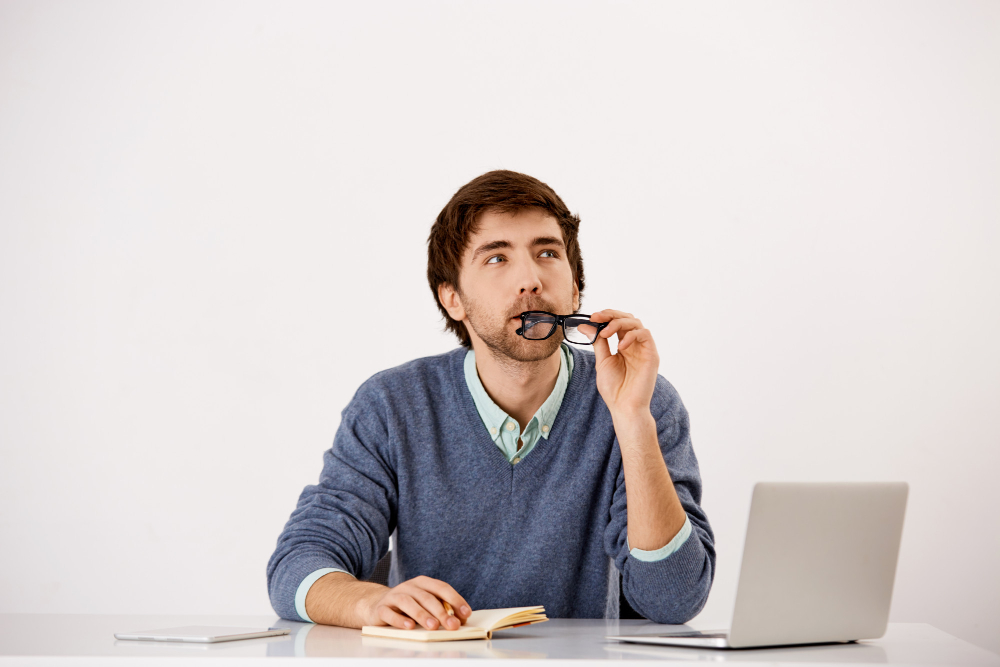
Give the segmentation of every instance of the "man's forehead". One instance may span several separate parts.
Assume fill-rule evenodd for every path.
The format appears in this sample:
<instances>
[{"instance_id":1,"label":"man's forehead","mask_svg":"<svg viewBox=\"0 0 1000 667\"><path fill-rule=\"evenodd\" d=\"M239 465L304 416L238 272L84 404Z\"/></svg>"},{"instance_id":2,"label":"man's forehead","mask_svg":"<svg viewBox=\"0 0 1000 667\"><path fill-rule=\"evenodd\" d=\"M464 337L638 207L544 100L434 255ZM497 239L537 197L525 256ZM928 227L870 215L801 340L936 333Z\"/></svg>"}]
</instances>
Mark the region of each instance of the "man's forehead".
<instances>
[{"instance_id":1,"label":"man's forehead","mask_svg":"<svg viewBox=\"0 0 1000 667\"><path fill-rule=\"evenodd\" d=\"M562 232L555 217L543 209L534 207L511 213L488 211L482 214L477 222L477 229L471 236L465 250L466 255L472 253L483 243L494 241L505 240L515 245L530 244L536 237L547 236L562 239Z\"/></svg>"},{"instance_id":2,"label":"man's forehead","mask_svg":"<svg viewBox=\"0 0 1000 667\"><path fill-rule=\"evenodd\" d=\"M550 224L558 226L556 218L548 211L540 207L531 206L513 211L507 211L487 210L480 215L478 221L480 230L493 227L525 226L532 224Z\"/></svg>"}]
</instances>

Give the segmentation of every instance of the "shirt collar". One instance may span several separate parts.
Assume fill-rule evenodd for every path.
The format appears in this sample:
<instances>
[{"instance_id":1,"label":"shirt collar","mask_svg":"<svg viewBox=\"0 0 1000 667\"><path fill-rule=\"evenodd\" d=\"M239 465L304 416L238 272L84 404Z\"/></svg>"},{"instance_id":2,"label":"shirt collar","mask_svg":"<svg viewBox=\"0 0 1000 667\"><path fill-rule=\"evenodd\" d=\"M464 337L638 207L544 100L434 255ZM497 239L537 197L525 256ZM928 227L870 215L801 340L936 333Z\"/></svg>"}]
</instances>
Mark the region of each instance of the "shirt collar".
<instances>
[{"instance_id":1,"label":"shirt collar","mask_svg":"<svg viewBox=\"0 0 1000 667\"><path fill-rule=\"evenodd\" d=\"M464 361L464 372L466 381L480 415L495 441L500 438L504 422L510 417L489 396L484 387L478 374L475 362L475 351L470 347ZM564 342L560 347L560 365L555 385L552 392L535 414L528 425L519 425L526 431L532 421L537 420L537 426L542 436L547 439L553 423L561 405L572 371L572 353Z\"/></svg>"},{"instance_id":2,"label":"shirt collar","mask_svg":"<svg viewBox=\"0 0 1000 667\"><path fill-rule=\"evenodd\" d=\"M478 375L475 360L475 351L470 348L466 355L464 365L465 378L481 418L489 429L494 441L500 437L502 426L508 415L494 403L487 393Z\"/></svg>"}]
</instances>

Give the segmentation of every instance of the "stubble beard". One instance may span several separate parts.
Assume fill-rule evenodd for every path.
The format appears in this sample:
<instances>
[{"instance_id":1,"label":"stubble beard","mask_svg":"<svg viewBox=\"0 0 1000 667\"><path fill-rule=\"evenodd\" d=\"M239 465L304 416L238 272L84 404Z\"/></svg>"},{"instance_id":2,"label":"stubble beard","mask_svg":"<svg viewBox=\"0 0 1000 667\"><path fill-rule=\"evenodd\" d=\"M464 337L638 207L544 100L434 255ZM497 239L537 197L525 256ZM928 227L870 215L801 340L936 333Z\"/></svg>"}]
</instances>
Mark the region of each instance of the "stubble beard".
<instances>
[{"instance_id":1,"label":"stubble beard","mask_svg":"<svg viewBox=\"0 0 1000 667\"><path fill-rule=\"evenodd\" d=\"M561 328L544 340L528 340L514 333L509 319L499 320L466 296L462 296L466 312L471 327L488 348L495 359L502 364L514 362L538 362L549 358L558 350L563 338ZM526 310L551 310L548 306L528 307Z\"/></svg>"}]
</instances>

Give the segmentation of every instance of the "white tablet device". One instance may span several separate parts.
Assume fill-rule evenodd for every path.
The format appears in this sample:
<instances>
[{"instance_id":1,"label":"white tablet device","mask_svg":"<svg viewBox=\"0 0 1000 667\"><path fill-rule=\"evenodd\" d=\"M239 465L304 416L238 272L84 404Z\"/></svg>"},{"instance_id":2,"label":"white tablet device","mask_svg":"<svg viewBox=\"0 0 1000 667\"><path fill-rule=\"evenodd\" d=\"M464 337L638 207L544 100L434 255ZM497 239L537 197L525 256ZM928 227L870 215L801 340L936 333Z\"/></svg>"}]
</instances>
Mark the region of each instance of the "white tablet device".
<instances>
[{"instance_id":1,"label":"white tablet device","mask_svg":"<svg viewBox=\"0 0 1000 667\"><path fill-rule=\"evenodd\" d=\"M117 639L126 640L177 642L209 643L285 635L290 633L290 628L279 628L269 629L238 627L212 626L184 626L151 630L119 633L113 634Z\"/></svg>"}]
</instances>

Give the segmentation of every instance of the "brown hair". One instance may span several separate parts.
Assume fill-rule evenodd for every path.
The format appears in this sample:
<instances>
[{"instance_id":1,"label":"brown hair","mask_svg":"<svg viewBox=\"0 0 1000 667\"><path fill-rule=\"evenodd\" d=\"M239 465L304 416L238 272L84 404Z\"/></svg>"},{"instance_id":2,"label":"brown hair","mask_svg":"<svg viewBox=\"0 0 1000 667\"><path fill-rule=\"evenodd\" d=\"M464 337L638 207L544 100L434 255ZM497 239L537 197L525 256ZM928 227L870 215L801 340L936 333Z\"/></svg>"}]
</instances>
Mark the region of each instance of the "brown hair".
<instances>
[{"instance_id":1,"label":"brown hair","mask_svg":"<svg viewBox=\"0 0 1000 667\"><path fill-rule=\"evenodd\" d=\"M438 295L438 286L449 283L458 291L462 255L472 235L477 231L480 217L484 212L513 213L532 207L540 208L551 214L559 223L566 249L566 254L581 296L584 289L584 269L578 241L579 217L570 213L563 201L548 185L528 175L506 170L495 170L479 176L460 188L440 213L432 227L428 240L428 261L427 278L438 307L445 319L445 329L453 332L464 346L471 347L471 340L463 323L452 319L443 306Z\"/></svg>"}]
</instances>

